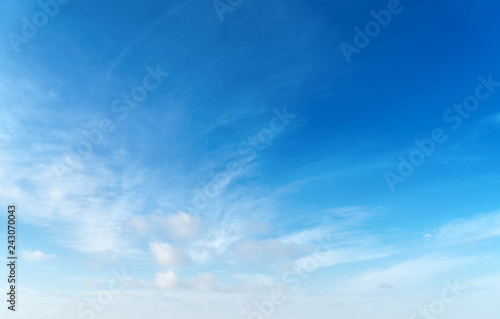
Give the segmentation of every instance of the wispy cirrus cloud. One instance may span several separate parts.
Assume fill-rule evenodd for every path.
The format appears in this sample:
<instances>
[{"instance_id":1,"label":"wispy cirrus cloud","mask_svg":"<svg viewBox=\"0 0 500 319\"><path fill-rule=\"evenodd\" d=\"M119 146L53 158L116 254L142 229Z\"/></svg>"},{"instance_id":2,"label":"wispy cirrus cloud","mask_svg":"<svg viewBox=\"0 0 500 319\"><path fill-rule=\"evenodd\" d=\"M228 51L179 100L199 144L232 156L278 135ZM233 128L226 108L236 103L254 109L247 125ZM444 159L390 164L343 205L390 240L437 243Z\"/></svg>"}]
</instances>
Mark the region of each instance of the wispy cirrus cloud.
<instances>
[{"instance_id":1,"label":"wispy cirrus cloud","mask_svg":"<svg viewBox=\"0 0 500 319\"><path fill-rule=\"evenodd\" d=\"M42 252L39 250L32 251L26 250L28 251L22 251L21 253L21 257L25 260L31 262L42 261L47 260L54 259L58 256L55 254L46 254Z\"/></svg>"},{"instance_id":2,"label":"wispy cirrus cloud","mask_svg":"<svg viewBox=\"0 0 500 319\"><path fill-rule=\"evenodd\" d=\"M352 278L345 280L339 290L345 293L373 292L388 286L402 288L407 288L418 285L423 285L434 280L439 281L439 276L444 276L451 271L455 270L480 260L472 257L466 258L453 256L447 257L435 255L427 255L418 258L395 263L394 262L384 269L365 271L361 274Z\"/></svg>"},{"instance_id":3,"label":"wispy cirrus cloud","mask_svg":"<svg viewBox=\"0 0 500 319\"><path fill-rule=\"evenodd\" d=\"M433 240L436 244L445 245L450 245L465 244L497 237L500 237L500 212L494 212L496 213L480 214L474 215L468 218L456 219L448 222L433 232L424 235L427 240Z\"/></svg>"}]
</instances>

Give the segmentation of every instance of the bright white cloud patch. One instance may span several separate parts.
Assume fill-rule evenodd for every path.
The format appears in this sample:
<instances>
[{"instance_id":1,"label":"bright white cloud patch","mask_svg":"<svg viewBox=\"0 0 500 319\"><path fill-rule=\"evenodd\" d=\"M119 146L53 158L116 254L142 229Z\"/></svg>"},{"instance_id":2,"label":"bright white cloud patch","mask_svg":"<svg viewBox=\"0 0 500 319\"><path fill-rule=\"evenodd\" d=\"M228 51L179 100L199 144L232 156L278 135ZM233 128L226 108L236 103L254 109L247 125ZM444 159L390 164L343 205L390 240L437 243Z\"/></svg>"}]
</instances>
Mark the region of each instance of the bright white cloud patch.
<instances>
[{"instance_id":1,"label":"bright white cloud patch","mask_svg":"<svg viewBox=\"0 0 500 319\"><path fill-rule=\"evenodd\" d=\"M184 263L189 261L189 257L183 253L175 249L171 244L167 243L161 243L155 242L150 244L150 250L153 255L154 259L160 264L167 266L176 266Z\"/></svg>"},{"instance_id":2,"label":"bright white cloud patch","mask_svg":"<svg viewBox=\"0 0 500 319\"><path fill-rule=\"evenodd\" d=\"M40 261L53 259L57 257L55 254L45 254L38 250L32 252L30 251L25 251L21 252L21 255L23 259L31 262L36 261Z\"/></svg>"}]
</instances>

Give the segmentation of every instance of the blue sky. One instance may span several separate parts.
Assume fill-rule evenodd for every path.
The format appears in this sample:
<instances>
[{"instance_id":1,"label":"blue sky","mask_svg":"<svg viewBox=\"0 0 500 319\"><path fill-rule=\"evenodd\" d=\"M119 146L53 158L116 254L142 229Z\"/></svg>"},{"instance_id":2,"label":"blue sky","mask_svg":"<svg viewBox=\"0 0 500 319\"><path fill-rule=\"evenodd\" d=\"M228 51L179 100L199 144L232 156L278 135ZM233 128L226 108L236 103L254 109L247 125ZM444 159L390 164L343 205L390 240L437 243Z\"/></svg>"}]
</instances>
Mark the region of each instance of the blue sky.
<instances>
[{"instance_id":1,"label":"blue sky","mask_svg":"<svg viewBox=\"0 0 500 319\"><path fill-rule=\"evenodd\" d=\"M66 2L8 1L1 2L0 99L0 199L4 206L14 202L18 207L18 252L20 257L19 314L26 318L165 318L268 318L330 318L333 312L344 318L425 318L419 309L446 306L435 317L448 318L493 317L500 284L498 248L500 235L499 184L500 84L498 3L491 1L264 1L188 1ZM468 287L452 302L441 301L443 289L457 278ZM109 293L110 301L99 301L109 290L117 272L123 289ZM286 297L283 303L268 300L276 290ZM357 48L358 29L369 44ZM354 47L355 53L345 55L342 46ZM375 16L387 22L385 27L376 22ZM410 171L403 177L400 163Z\"/></svg>"}]
</instances>

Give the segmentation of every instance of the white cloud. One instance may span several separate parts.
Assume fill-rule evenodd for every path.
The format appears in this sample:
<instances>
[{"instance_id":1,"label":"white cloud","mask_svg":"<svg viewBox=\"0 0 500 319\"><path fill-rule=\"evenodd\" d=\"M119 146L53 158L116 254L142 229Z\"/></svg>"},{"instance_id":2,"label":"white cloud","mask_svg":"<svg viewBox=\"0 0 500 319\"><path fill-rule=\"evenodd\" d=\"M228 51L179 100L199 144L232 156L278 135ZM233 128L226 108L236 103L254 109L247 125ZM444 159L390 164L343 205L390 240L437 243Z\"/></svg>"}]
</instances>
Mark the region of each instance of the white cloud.
<instances>
[{"instance_id":1,"label":"white cloud","mask_svg":"<svg viewBox=\"0 0 500 319\"><path fill-rule=\"evenodd\" d=\"M471 263L473 260L469 258L449 258L434 256L426 256L421 258L405 261L382 270L369 271L355 278L347 280L341 289L345 292L359 293L360 292L372 291L382 286L393 286L398 288L420 284L425 284L427 280L461 266ZM447 279L445 277L438 280Z\"/></svg>"},{"instance_id":2,"label":"white cloud","mask_svg":"<svg viewBox=\"0 0 500 319\"><path fill-rule=\"evenodd\" d=\"M394 254L394 251L387 249L368 249L364 247L354 247L350 248L334 249L315 253L299 259L294 262L295 265L305 269L313 267L316 269L333 266L345 263L354 262L359 262L372 260L386 257Z\"/></svg>"},{"instance_id":3,"label":"white cloud","mask_svg":"<svg viewBox=\"0 0 500 319\"><path fill-rule=\"evenodd\" d=\"M198 290L201 291L205 292L218 291L220 288L216 281L216 276L211 273L198 273L196 276L191 279L191 281Z\"/></svg>"},{"instance_id":4,"label":"white cloud","mask_svg":"<svg viewBox=\"0 0 500 319\"><path fill-rule=\"evenodd\" d=\"M57 255L53 254L45 254L38 250L32 252L30 251L22 251L21 253L21 257L25 260L31 262L36 261L40 261L53 259L57 257Z\"/></svg>"},{"instance_id":5,"label":"white cloud","mask_svg":"<svg viewBox=\"0 0 500 319\"><path fill-rule=\"evenodd\" d=\"M180 239L192 239L196 237L200 234L202 228L201 221L199 216L191 215L184 212L180 212L177 214L172 214L166 217L165 226L169 233L173 238Z\"/></svg>"},{"instance_id":6,"label":"white cloud","mask_svg":"<svg viewBox=\"0 0 500 319\"><path fill-rule=\"evenodd\" d=\"M319 226L304 228L298 231L283 236L280 240L287 243L292 242L301 245L316 245L320 242L327 240L333 241L337 244L344 244L361 243L366 242L367 234L359 231L358 227L376 216L377 213L365 207L342 207L338 208L324 210L324 214L330 216L331 220L324 222Z\"/></svg>"},{"instance_id":7,"label":"white cloud","mask_svg":"<svg viewBox=\"0 0 500 319\"><path fill-rule=\"evenodd\" d=\"M104 284L104 282L103 280L99 278L95 279L91 278L82 278L82 280L87 287L95 288L100 287Z\"/></svg>"},{"instance_id":8,"label":"white cloud","mask_svg":"<svg viewBox=\"0 0 500 319\"><path fill-rule=\"evenodd\" d=\"M329 236L333 231L333 229L322 226L317 227L305 229L298 231L292 233L285 236L280 239L283 242L288 243L292 242L300 245L305 244L311 244L316 242Z\"/></svg>"},{"instance_id":9,"label":"white cloud","mask_svg":"<svg viewBox=\"0 0 500 319\"><path fill-rule=\"evenodd\" d=\"M257 274L236 274L234 277L240 280L242 280L246 283L256 284L260 284L266 286L273 286L277 284L277 279L271 276L263 274L255 273Z\"/></svg>"},{"instance_id":10,"label":"white cloud","mask_svg":"<svg viewBox=\"0 0 500 319\"><path fill-rule=\"evenodd\" d=\"M190 250L190 255L193 260L200 263L206 262L217 256L221 256L230 248L232 244L240 240L243 236L244 231L241 225L235 224L228 226L222 225L218 227L211 229L209 233L202 239L192 246ZM225 224L224 220L221 224Z\"/></svg>"},{"instance_id":11,"label":"white cloud","mask_svg":"<svg viewBox=\"0 0 500 319\"><path fill-rule=\"evenodd\" d=\"M167 271L163 273L156 273L154 276L154 284L159 287L161 288L168 289L176 289L182 287L183 285L182 281L179 278L173 271Z\"/></svg>"},{"instance_id":12,"label":"white cloud","mask_svg":"<svg viewBox=\"0 0 500 319\"><path fill-rule=\"evenodd\" d=\"M247 259L255 260L268 257L281 258L286 258L298 253L300 249L297 244L291 242L285 243L279 240L275 239L270 239L259 241L253 239L249 239L235 245L234 251L239 255Z\"/></svg>"},{"instance_id":13,"label":"white cloud","mask_svg":"<svg viewBox=\"0 0 500 319\"><path fill-rule=\"evenodd\" d=\"M495 213L475 215L468 219L458 219L450 222L439 229L434 237L437 240L447 245L461 244L500 236L500 212Z\"/></svg>"},{"instance_id":14,"label":"white cloud","mask_svg":"<svg viewBox=\"0 0 500 319\"><path fill-rule=\"evenodd\" d=\"M131 217L133 213L141 204L141 200L136 191L140 184L135 182L141 177L140 170L127 170L122 173L114 172L110 163L119 161L118 156L113 156L109 159L104 158L99 161L94 159L94 153L85 159L86 167L68 172L64 175L58 176L51 166L57 159L57 155L65 153L66 141L62 140L59 147L49 143L45 148L35 150L33 156L38 161L34 162L31 158L21 157L17 162L13 160L6 160L0 169L0 176L9 182L4 186L9 189L6 193L0 185L0 197L7 197L19 202L21 198L34 198L31 202L24 203L25 216L25 222L32 225L43 227L45 232L52 233L57 243L76 250L88 253L93 253L106 250L111 250L120 254L126 254L137 257L139 253L138 249L131 248L132 238L123 234L122 222ZM7 151L0 152L0 159L4 158L5 153L17 154L17 149L5 147ZM10 172L16 172L15 176ZM26 184L25 180L31 181Z\"/></svg>"},{"instance_id":15,"label":"white cloud","mask_svg":"<svg viewBox=\"0 0 500 319\"><path fill-rule=\"evenodd\" d=\"M126 227L130 227L140 234L146 234L151 230L151 226L146 219L142 216L135 216L126 221L124 225Z\"/></svg>"},{"instance_id":16,"label":"white cloud","mask_svg":"<svg viewBox=\"0 0 500 319\"><path fill-rule=\"evenodd\" d=\"M46 309L45 313L50 316L53 316L59 313L60 309L59 307L53 307L51 308L46 308Z\"/></svg>"},{"instance_id":17,"label":"white cloud","mask_svg":"<svg viewBox=\"0 0 500 319\"><path fill-rule=\"evenodd\" d=\"M163 243L153 242L149 246L155 260L160 264L167 266L176 266L184 263L189 261L189 257L183 253L175 249L171 244L167 243Z\"/></svg>"},{"instance_id":18,"label":"white cloud","mask_svg":"<svg viewBox=\"0 0 500 319\"><path fill-rule=\"evenodd\" d=\"M188 214L184 212L180 212L177 214L170 214L164 217L159 209L152 214L142 215L136 215L124 222L123 226L132 230L137 234L142 235L155 234L161 237L167 236L171 240L192 240L197 238L202 234L203 226L202 220L198 215Z\"/></svg>"}]
</instances>

